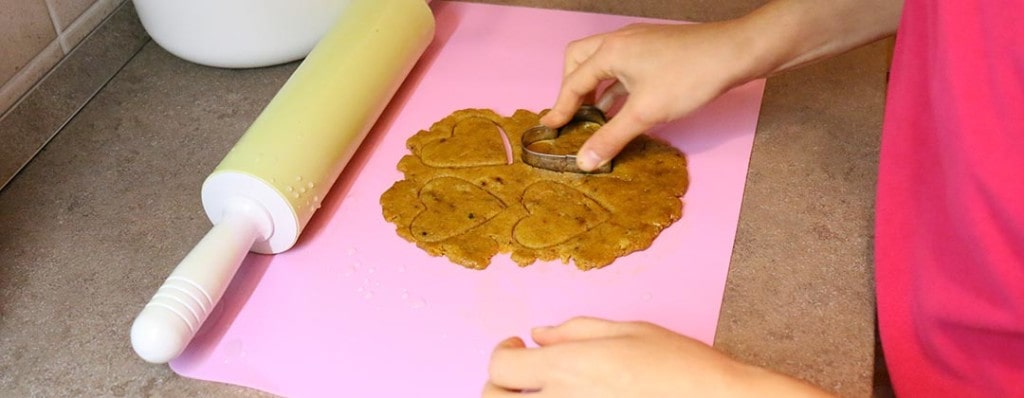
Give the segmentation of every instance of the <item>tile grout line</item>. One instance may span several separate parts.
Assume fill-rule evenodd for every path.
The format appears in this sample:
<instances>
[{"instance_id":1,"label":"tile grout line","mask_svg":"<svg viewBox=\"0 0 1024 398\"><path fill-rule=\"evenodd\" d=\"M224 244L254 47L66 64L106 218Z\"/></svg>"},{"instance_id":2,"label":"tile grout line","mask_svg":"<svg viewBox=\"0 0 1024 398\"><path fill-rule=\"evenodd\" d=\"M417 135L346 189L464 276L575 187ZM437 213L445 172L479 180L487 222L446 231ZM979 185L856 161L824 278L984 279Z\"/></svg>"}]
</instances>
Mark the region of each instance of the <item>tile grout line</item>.
<instances>
[{"instance_id":1,"label":"tile grout line","mask_svg":"<svg viewBox=\"0 0 1024 398\"><path fill-rule=\"evenodd\" d=\"M53 27L55 31L56 35L54 40L59 40L60 35L63 33L63 28L61 27L56 14L55 8L53 5L53 0L44 0L45 5L47 8Z\"/></svg>"},{"instance_id":2,"label":"tile grout line","mask_svg":"<svg viewBox=\"0 0 1024 398\"><path fill-rule=\"evenodd\" d=\"M7 180L0 183L0 190L7 186L20 173L28 166L51 141L73 121L92 100L121 73L142 50L146 44L150 44L153 39L147 39L118 69L111 77L101 84L89 94L88 98L75 108L68 117L56 127L50 135L39 147L25 163L14 171Z\"/></svg>"},{"instance_id":3,"label":"tile grout line","mask_svg":"<svg viewBox=\"0 0 1024 398\"><path fill-rule=\"evenodd\" d=\"M94 32L101 26L107 22L124 4L124 0L97 0L73 21L59 34L57 38L60 42L61 47L67 57L72 52ZM71 45L67 44L69 37L74 34L78 26L88 23L88 20L93 17L93 14L101 12L109 6L114 6L89 32L76 43Z\"/></svg>"},{"instance_id":4,"label":"tile grout line","mask_svg":"<svg viewBox=\"0 0 1024 398\"><path fill-rule=\"evenodd\" d=\"M152 39L147 39L115 72L98 87L90 93L85 101L74 110L71 113L55 130L50 139L46 140L42 147L46 146L52 138L59 134L70 122L72 120L105 88L106 88L113 79L118 76L125 67L127 67L151 40Z\"/></svg>"},{"instance_id":5,"label":"tile grout line","mask_svg":"<svg viewBox=\"0 0 1024 398\"><path fill-rule=\"evenodd\" d=\"M6 181L0 181L0 191L2 191L10 182L14 180L27 165L31 163L35 158L53 139L57 137L68 124L77 117L80 112L116 77L117 77L152 40L151 38L147 38L131 56L107 79L88 95L88 97L79 105L57 126L46 140L27 159L18 169L14 171ZM107 22L105 19L100 25L101 26ZM44 78L39 81L41 82L46 79ZM55 66L51 72L57 68ZM89 38L87 37L82 42Z\"/></svg>"},{"instance_id":6,"label":"tile grout line","mask_svg":"<svg viewBox=\"0 0 1024 398\"><path fill-rule=\"evenodd\" d=\"M81 44L86 42L91 37L103 26L123 7L131 2L125 1L120 4L108 15L91 30L78 44L68 51L64 51L60 36L64 32L57 31L58 33L54 40L49 44L26 65L19 73L28 69L31 63L36 62L36 58L42 56L46 49L56 43L61 49L62 56L58 62L54 65L44 74L27 90L3 112L0 112L0 120L2 120L15 110L18 106L58 69L76 51ZM17 74L10 79L8 83L0 84L0 90L16 78ZM58 24L51 11L52 22L56 30ZM51 0L44 0L49 10ZM151 40L149 38L143 46ZM85 101L87 102L92 99L90 98ZM1 189L4 184L0 184Z\"/></svg>"},{"instance_id":7,"label":"tile grout line","mask_svg":"<svg viewBox=\"0 0 1024 398\"><path fill-rule=\"evenodd\" d=\"M0 93L6 91L8 87L13 87L17 79L21 78L29 74L36 64L44 62L46 56L51 47L55 46L60 47L59 41L55 39L44 47L37 55L30 60L6 82L0 85ZM43 81L47 79L50 75L64 60L63 50L60 48L61 58L52 66L13 102L9 105L7 109L0 113L0 120L4 119L30 95Z\"/></svg>"}]
</instances>

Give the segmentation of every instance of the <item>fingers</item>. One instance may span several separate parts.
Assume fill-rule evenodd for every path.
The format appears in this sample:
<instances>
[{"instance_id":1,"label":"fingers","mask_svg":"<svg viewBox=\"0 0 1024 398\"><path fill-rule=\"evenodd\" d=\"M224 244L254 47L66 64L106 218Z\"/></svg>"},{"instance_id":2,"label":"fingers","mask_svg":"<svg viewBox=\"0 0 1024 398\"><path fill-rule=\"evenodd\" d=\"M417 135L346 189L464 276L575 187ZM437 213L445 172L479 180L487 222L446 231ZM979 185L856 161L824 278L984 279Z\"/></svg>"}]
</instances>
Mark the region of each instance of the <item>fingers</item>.
<instances>
[{"instance_id":1,"label":"fingers","mask_svg":"<svg viewBox=\"0 0 1024 398\"><path fill-rule=\"evenodd\" d=\"M562 126L570 120L575 111L586 98L591 95L602 81L613 77L607 64L600 50L603 43L605 35L598 35L575 42L569 46L567 50L563 80L557 99L550 112L541 119L541 123L553 128Z\"/></svg>"},{"instance_id":2,"label":"fingers","mask_svg":"<svg viewBox=\"0 0 1024 398\"><path fill-rule=\"evenodd\" d=\"M482 398L489 398L522 397L523 393L518 390L511 390L500 387L496 385L491 382L487 382L484 387L482 394Z\"/></svg>"},{"instance_id":3,"label":"fingers","mask_svg":"<svg viewBox=\"0 0 1024 398\"><path fill-rule=\"evenodd\" d=\"M606 114L609 112L618 100L628 94L628 91L621 81L617 81L612 85L603 91L599 99L595 102L595 106Z\"/></svg>"},{"instance_id":4,"label":"fingers","mask_svg":"<svg viewBox=\"0 0 1024 398\"><path fill-rule=\"evenodd\" d=\"M592 93L602 81L612 77L600 62L600 56L596 56L589 59L564 78L558 97L550 112L541 119L541 123L551 127L560 127L569 121L586 96Z\"/></svg>"},{"instance_id":5,"label":"fingers","mask_svg":"<svg viewBox=\"0 0 1024 398\"><path fill-rule=\"evenodd\" d=\"M633 333L637 328L637 324L628 322L618 322L590 317L575 317L557 326L551 327L540 327L532 330L532 339L542 346L567 342L602 338L619 337Z\"/></svg>"},{"instance_id":6,"label":"fingers","mask_svg":"<svg viewBox=\"0 0 1024 398\"><path fill-rule=\"evenodd\" d=\"M553 128L559 127L570 121L574 111L584 102L594 102L593 93L602 80L611 78L608 65L601 65L601 51L607 38L631 30L635 30L637 26L630 26L620 30L592 36L572 42L566 48L563 71L563 81L558 98L551 111L541 119L541 123Z\"/></svg>"},{"instance_id":7,"label":"fingers","mask_svg":"<svg viewBox=\"0 0 1024 398\"><path fill-rule=\"evenodd\" d=\"M599 34L571 42L566 48L563 72L563 78L576 70L578 66L588 59L591 58L600 46L604 38L608 34Z\"/></svg>"},{"instance_id":8,"label":"fingers","mask_svg":"<svg viewBox=\"0 0 1024 398\"><path fill-rule=\"evenodd\" d=\"M656 125L636 115L640 114L635 101L627 101L622 110L599 129L583 144L577 155L577 161L579 168L585 171L591 171L605 164L613 158L634 138Z\"/></svg>"},{"instance_id":9,"label":"fingers","mask_svg":"<svg viewBox=\"0 0 1024 398\"><path fill-rule=\"evenodd\" d=\"M539 350L526 349L524 342L519 337L514 337L501 341L492 354L489 369L489 381L485 391L492 390L520 391L525 390L539 390L543 385L545 366L543 360L543 353Z\"/></svg>"}]
</instances>

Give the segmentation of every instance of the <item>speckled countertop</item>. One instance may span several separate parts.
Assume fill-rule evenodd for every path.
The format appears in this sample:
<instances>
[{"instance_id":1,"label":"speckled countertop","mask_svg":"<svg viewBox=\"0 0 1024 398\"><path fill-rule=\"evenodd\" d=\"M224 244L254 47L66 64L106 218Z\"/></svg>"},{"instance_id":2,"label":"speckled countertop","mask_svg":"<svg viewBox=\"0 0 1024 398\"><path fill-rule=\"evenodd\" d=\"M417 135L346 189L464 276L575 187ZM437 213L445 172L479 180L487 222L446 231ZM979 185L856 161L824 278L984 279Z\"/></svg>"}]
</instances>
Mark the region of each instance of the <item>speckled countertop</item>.
<instances>
[{"instance_id":1,"label":"speckled countertop","mask_svg":"<svg viewBox=\"0 0 1024 398\"><path fill-rule=\"evenodd\" d=\"M247 70L212 69L187 63L167 53L145 36L128 2L15 109L0 120L1 145L24 146L29 154L53 132L59 132L0 193L0 396L264 396L258 391L180 378L164 366L146 364L134 355L127 336L132 319L180 258L209 228L195 190L297 65ZM884 395L885 387L876 388L874 313L871 256L873 196L887 63L887 44L881 43L769 79L761 112L715 346L741 359L797 376L846 396ZM759 1L489 0L494 3L702 21L735 17L755 7Z\"/></svg>"}]
</instances>

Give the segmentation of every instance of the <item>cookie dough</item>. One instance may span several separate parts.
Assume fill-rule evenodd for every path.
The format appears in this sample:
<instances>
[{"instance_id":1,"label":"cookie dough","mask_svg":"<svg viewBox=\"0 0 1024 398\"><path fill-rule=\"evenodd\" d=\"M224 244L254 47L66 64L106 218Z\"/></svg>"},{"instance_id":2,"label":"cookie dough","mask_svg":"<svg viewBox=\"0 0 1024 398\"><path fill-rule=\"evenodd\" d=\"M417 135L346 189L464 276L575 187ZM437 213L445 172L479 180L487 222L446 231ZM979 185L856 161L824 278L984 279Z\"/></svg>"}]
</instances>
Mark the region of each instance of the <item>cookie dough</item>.
<instances>
[{"instance_id":1,"label":"cookie dough","mask_svg":"<svg viewBox=\"0 0 1024 398\"><path fill-rule=\"evenodd\" d=\"M519 266L527 266L538 260L572 262L582 270L600 268L629 253L649 247L660 232L681 217L683 195L689 187L685 156L669 144L647 136L639 136L616 157L612 173L600 174L559 173L532 167L521 162L519 145L522 132L540 123L538 114L521 109L509 118L483 108L458 111L409 138L406 145L411 152L400 160L397 168L405 175L380 197L384 218L395 225L398 234L432 255L445 256L455 263L474 269L485 269L497 253L508 253ZM552 142L534 144L558 153L572 153L587 137L575 131ZM512 147L509 160L503 133Z\"/></svg>"}]
</instances>

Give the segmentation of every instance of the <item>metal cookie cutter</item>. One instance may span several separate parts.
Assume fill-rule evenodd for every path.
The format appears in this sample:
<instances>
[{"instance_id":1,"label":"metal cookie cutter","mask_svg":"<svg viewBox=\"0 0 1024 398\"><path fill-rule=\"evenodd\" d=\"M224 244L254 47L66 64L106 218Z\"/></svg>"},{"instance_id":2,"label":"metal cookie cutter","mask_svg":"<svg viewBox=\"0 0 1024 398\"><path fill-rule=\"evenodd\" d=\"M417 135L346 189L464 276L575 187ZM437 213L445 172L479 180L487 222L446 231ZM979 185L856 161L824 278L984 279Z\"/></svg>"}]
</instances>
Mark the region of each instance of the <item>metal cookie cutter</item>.
<instances>
[{"instance_id":1,"label":"metal cookie cutter","mask_svg":"<svg viewBox=\"0 0 1024 398\"><path fill-rule=\"evenodd\" d=\"M577 158L574 154L562 155L539 152L529 149L530 145L539 141L552 140L560 136L562 132L587 123L606 124L605 114L595 106L585 105L578 109L571 121L559 129L555 129L542 125L531 128L523 133L521 141L522 151L522 158L525 163L532 166L549 170L561 172L590 173L609 173L612 169L612 162L607 162L603 165L589 172L581 170L577 164Z\"/></svg>"}]
</instances>

